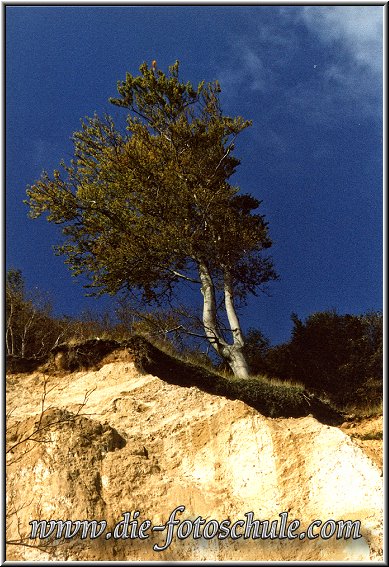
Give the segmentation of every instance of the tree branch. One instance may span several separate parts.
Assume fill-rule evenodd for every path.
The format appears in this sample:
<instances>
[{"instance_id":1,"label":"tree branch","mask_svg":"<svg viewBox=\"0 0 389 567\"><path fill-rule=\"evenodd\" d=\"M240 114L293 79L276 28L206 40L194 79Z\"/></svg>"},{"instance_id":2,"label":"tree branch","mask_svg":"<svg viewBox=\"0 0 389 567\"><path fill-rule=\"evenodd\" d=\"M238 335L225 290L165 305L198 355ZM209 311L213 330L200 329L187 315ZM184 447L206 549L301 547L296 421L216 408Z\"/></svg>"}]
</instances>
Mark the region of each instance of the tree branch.
<instances>
[{"instance_id":1,"label":"tree branch","mask_svg":"<svg viewBox=\"0 0 389 567\"><path fill-rule=\"evenodd\" d=\"M180 273L173 269L168 268L168 271L175 275L176 276L185 280L192 283L201 284L201 281L190 277Z\"/></svg>"}]
</instances>

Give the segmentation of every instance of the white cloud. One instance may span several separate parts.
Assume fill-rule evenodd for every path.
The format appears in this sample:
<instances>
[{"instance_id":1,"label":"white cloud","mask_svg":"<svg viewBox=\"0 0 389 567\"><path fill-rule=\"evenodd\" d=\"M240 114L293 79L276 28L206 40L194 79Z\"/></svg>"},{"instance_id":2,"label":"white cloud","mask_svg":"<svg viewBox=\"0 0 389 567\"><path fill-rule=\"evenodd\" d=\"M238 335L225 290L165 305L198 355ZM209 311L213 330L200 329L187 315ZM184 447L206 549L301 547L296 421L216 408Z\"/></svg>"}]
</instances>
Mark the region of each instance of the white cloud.
<instances>
[{"instance_id":1,"label":"white cloud","mask_svg":"<svg viewBox=\"0 0 389 567\"><path fill-rule=\"evenodd\" d=\"M246 99L258 103L262 96L273 97L272 112L275 116L279 107L288 108L289 112L300 114L305 121L330 123L338 122L340 112L343 118L353 118L356 114L380 119L382 108L382 88L383 8L379 6L281 6L273 11L272 18L266 17L258 10L256 16L245 14L245 35L229 35L225 58L217 63L217 75L221 83L224 97L234 99L245 90ZM312 54L312 61L306 56L308 52Z\"/></svg>"},{"instance_id":2,"label":"white cloud","mask_svg":"<svg viewBox=\"0 0 389 567\"><path fill-rule=\"evenodd\" d=\"M322 42L326 44L337 42L345 49L353 62L365 71L377 75L382 73L382 62L383 8L379 6L305 6L301 13L303 21L311 32L315 33Z\"/></svg>"},{"instance_id":3,"label":"white cloud","mask_svg":"<svg viewBox=\"0 0 389 567\"><path fill-rule=\"evenodd\" d=\"M346 108L344 102L348 100L348 110L352 112L355 108L361 115L381 116L382 102L382 87L383 77L382 73L383 43L383 8L379 6L305 6L299 13L300 18L310 32L315 35L324 49L335 48L337 55L329 60L323 68L323 94L330 107L336 109L336 100L342 103L343 112ZM332 105L328 102L333 98Z\"/></svg>"}]
</instances>

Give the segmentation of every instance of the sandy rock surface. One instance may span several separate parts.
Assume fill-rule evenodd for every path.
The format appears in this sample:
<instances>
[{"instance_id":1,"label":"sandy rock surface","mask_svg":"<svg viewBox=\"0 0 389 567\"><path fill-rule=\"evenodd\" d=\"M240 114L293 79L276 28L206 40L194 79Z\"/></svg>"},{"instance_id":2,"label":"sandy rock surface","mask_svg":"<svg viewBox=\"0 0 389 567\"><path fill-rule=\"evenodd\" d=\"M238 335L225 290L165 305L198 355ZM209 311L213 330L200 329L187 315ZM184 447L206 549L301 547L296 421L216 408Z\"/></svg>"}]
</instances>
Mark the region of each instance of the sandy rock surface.
<instances>
[{"instance_id":1,"label":"sandy rock surface","mask_svg":"<svg viewBox=\"0 0 389 567\"><path fill-rule=\"evenodd\" d=\"M372 461L376 463L381 470L383 470L383 430L384 426L383 419L383 415L380 416L368 417L343 423L340 429L342 430L370 457Z\"/></svg>"},{"instance_id":2,"label":"sandy rock surface","mask_svg":"<svg viewBox=\"0 0 389 567\"><path fill-rule=\"evenodd\" d=\"M8 545L7 560L43 561L58 560L117 560L198 561L202 560L281 561L369 561L382 559L382 471L354 441L338 428L321 424L310 416L298 419L267 419L240 401L232 401L205 393L194 387L188 388L168 384L156 377L137 372L130 358L123 355L109 358L100 370L46 375L41 373L8 375L7 379L8 447L14 447L7 455L7 503L9 515L7 539L16 541L30 534L29 522L34 519L105 520L110 527L123 518L122 513L138 511L140 520L149 519L154 525L166 522L171 512L181 504L186 508L178 519L238 520L251 511L258 520L280 520L280 512L288 512L289 521L298 518L301 522L300 533L312 520L360 520L362 539L328 539L262 540L174 539L166 551L153 551L153 544L163 545L167 532L153 534L146 540L105 538L63 541L38 548L15 545ZM41 430L40 436L33 435L38 426Z\"/></svg>"}]
</instances>

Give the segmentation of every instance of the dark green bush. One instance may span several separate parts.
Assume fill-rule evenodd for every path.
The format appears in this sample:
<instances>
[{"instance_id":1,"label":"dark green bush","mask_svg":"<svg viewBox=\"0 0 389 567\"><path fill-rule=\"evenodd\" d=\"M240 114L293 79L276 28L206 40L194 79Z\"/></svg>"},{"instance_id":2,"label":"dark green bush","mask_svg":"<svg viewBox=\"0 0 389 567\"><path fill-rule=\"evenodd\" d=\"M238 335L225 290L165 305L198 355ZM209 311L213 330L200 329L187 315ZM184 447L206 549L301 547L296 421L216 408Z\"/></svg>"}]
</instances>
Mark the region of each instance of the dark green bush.
<instances>
[{"instance_id":1,"label":"dark green bush","mask_svg":"<svg viewBox=\"0 0 389 567\"><path fill-rule=\"evenodd\" d=\"M377 404L382 400L383 370L383 328L382 313L370 313L363 315L339 315L334 310L311 314L305 321L301 321L296 315L292 315L293 327L291 339L288 343L269 348L260 347L256 357L251 354L250 360L256 361L253 370L259 372L265 370L267 374L286 380L302 383L311 390L324 394L341 407Z\"/></svg>"}]
</instances>

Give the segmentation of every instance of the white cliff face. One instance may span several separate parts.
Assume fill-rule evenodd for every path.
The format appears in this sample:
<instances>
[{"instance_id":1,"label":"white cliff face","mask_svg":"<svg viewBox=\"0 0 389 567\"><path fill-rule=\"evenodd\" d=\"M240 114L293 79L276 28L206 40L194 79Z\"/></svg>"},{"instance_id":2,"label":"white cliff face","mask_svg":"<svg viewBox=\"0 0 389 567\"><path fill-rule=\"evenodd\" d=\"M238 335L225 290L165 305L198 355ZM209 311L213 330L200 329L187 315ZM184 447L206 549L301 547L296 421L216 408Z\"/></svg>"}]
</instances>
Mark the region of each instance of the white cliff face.
<instances>
[{"instance_id":1,"label":"white cliff face","mask_svg":"<svg viewBox=\"0 0 389 567\"><path fill-rule=\"evenodd\" d=\"M382 552L382 479L380 470L349 437L337 428L323 425L310 416L297 419L267 419L240 401L232 401L205 393L194 387L188 388L168 384L153 376L138 374L131 360L123 358L106 364L99 370L47 376L44 421L46 425L44 441L23 441L8 456L7 489L9 519L6 539L15 540L29 534L31 519L106 520L110 527L122 519L125 512L140 511L139 520L150 519L154 525L165 522L176 506L185 505L185 512L176 515L179 519L232 520L245 519L244 513L252 512L257 520L280 520L279 513L288 512L288 520L300 519L302 532L314 520L360 520L362 539L332 539L259 540L177 539L163 552L152 551L155 543L162 545L166 538L166 531L144 540L87 539L67 542L41 549L16 545L8 545L7 560L45 561L50 560L92 560L265 561L359 561L380 560ZM14 445L33 432L41 413L44 375L37 372L30 374L8 376L7 398L10 432L9 445ZM74 415L79 411L87 392L87 401L74 421L64 410Z\"/></svg>"}]
</instances>

